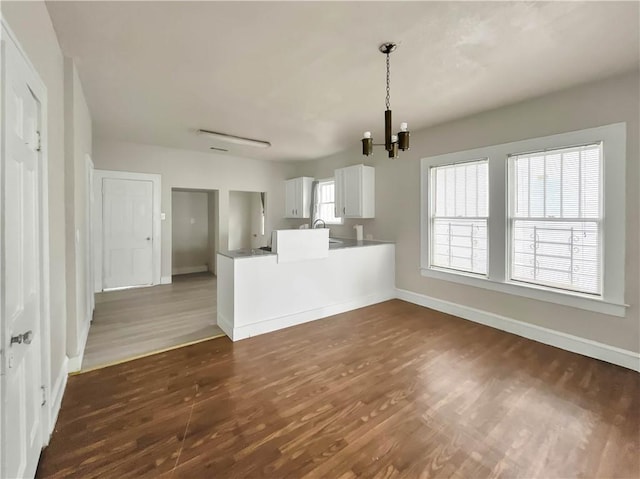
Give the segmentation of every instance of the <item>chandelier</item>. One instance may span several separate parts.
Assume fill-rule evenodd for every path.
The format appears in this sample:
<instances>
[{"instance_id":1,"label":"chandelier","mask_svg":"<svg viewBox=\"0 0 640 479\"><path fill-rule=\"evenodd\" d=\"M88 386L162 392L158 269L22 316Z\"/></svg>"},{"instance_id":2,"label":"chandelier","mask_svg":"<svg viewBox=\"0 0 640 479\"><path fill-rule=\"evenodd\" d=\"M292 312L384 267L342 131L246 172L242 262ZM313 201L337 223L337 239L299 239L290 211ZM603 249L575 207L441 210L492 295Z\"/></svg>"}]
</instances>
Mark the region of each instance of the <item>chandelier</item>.
<instances>
[{"instance_id":1,"label":"chandelier","mask_svg":"<svg viewBox=\"0 0 640 479\"><path fill-rule=\"evenodd\" d=\"M398 158L398 149L405 151L409 149L409 134L407 122L400 123L400 130L397 134L392 134L392 112L390 108L390 61L389 56L397 47L396 43L388 42L380 45L379 50L386 55L386 91L385 132L385 140L384 144L374 144L370 131L365 131L362 140L362 153L367 156L371 155L373 151L373 146L380 146L384 145L385 149L388 153L389 158Z\"/></svg>"}]
</instances>

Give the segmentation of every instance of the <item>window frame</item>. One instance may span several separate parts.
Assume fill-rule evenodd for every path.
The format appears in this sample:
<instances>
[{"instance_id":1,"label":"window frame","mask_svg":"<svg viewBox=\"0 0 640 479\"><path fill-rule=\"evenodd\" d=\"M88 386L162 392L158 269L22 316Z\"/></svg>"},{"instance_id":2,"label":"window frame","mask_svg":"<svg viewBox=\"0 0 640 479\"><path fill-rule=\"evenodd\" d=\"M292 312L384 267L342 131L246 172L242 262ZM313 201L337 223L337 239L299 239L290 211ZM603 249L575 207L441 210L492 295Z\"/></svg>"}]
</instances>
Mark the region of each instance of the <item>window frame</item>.
<instances>
[{"instance_id":1,"label":"window frame","mask_svg":"<svg viewBox=\"0 0 640 479\"><path fill-rule=\"evenodd\" d=\"M315 203L313 206L315 213L315 219L320 219L325 222L325 225L344 225L344 217L337 217L337 221L327 221L319 217L320 209L320 188L323 183L333 183L334 187L334 199L333 204L335 213L336 197L336 181L335 177L326 178L317 180L318 183L317 186L316 194L314 199ZM321 203L323 204L329 204L327 203Z\"/></svg>"},{"instance_id":2,"label":"window frame","mask_svg":"<svg viewBox=\"0 0 640 479\"><path fill-rule=\"evenodd\" d=\"M439 218L444 219L451 218L449 219L457 218L454 216L447 216L439 217L435 215L436 207L436 179L434 173L437 168L450 167L473 163L486 163L488 168L489 160L485 157L481 158L471 159L454 163L434 165L430 166L428 170L430 189L429 222L429 255L428 260L429 268L446 272L450 271L459 274L463 274L475 277L484 278L488 277L489 263L489 217L488 190L487 193L487 215L486 219L487 241L487 246L486 257L487 255L486 273L481 273L437 265L433 261L435 243L431 240L435 233L434 228L435 221ZM485 217L460 217L461 219L480 220L485 220Z\"/></svg>"},{"instance_id":3,"label":"window frame","mask_svg":"<svg viewBox=\"0 0 640 479\"><path fill-rule=\"evenodd\" d=\"M555 149L537 150L533 152L520 152L510 154L507 158L507 226L508 241L507 254L507 275L508 281L526 286L533 285L572 294L583 294L591 297L603 299L604 290L604 277L603 273L604 257L603 236L604 225L603 221L604 207L604 146L603 142L593 142L588 144L576 145L570 145L565 148ZM534 217L530 216L520 217L515 216L517 188L515 182L515 161L518 156L534 153L541 153L549 151L556 151L583 147L597 144L599 148L599 205L598 218L582 217ZM598 251L599 259L598 270L599 293L591 293L567 287L554 286L513 278L513 254L514 225L517 220L524 221L538 221L568 223L591 222L597 224L598 232Z\"/></svg>"},{"instance_id":4,"label":"window frame","mask_svg":"<svg viewBox=\"0 0 640 479\"><path fill-rule=\"evenodd\" d=\"M421 276L458 283L615 316L624 317L628 306L624 303L625 273L625 180L626 158L626 122L609 125L434 156L421 159ZM601 235L602 261L601 270L602 292L601 296L510 280L510 256L509 213L510 203L509 180L509 157L519 153L563 148L602 142L601 196L602 200ZM486 276L439 268L430 266L431 211L433 207L431 198L430 167L471 161L480 158L488 158L489 190L489 216L487 229L488 267Z\"/></svg>"}]
</instances>

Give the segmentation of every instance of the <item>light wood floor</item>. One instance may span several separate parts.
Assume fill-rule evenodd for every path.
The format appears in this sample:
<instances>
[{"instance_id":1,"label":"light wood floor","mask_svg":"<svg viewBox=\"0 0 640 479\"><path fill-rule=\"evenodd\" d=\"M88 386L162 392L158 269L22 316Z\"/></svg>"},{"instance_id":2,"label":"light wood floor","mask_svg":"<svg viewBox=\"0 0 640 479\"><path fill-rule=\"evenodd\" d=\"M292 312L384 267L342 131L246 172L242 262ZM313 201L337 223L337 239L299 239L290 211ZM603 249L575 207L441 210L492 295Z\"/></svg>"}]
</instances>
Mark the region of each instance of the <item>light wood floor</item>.
<instances>
[{"instance_id":1,"label":"light wood floor","mask_svg":"<svg viewBox=\"0 0 640 479\"><path fill-rule=\"evenodd\" d=\"M96 307L86 346L82 367L83 371L188 343L225 334L216 324L216 277L208 273L173 276L173 284L101 293L96 295Z\"/></svg>"},{"instance_id":2,"label":"light wood floor","mask_svg":"<svg viewBox=\"0 0 640 479\"><path fill-rule=\"evenodd\" d=\"M452 478L639 478L640 375L635 372L400 301L396 300L234 343L225 337L69 378L60 416L49 447L44 452L37 476L41 478L174 478L197 479L242 478Z\"/></svg>"}]
</instances>

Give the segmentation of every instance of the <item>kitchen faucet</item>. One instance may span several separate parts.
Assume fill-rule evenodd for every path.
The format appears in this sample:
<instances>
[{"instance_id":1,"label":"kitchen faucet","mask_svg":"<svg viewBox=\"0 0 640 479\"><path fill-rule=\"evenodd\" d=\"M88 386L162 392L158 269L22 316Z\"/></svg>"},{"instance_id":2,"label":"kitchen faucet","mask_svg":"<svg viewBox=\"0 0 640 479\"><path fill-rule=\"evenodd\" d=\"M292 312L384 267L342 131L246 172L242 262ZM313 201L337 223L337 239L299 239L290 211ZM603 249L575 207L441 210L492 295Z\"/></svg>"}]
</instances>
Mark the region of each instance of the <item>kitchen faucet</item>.
<instances>
[{"instance_id":1,"label":"kitchen faucet","mask_svg":"<svg viewBox=\"0 0 640 479\"><path fill-rule=\"evenodd\" d=\"M326 228L326 224L324 220L320 218L317 218L312 224L312 229L316 229L319 222L322 222L322 228Z\"/></svg>"}]
</instances>

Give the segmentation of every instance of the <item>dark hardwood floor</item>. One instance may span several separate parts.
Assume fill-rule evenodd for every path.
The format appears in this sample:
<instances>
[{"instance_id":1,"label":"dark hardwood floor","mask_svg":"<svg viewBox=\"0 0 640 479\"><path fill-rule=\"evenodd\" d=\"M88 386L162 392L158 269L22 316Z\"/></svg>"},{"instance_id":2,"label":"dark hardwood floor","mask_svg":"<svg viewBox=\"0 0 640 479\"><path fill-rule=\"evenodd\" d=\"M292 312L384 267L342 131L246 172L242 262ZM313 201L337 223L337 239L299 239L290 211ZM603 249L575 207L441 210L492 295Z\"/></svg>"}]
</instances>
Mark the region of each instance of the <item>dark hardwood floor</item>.
<instances>
[{"instance_id":1,"label":"dark hardwood floor","mask_svg":"<svg viewBox=\"0 0 640 479\"><path fill-rule=\"evenodd\" d=\"M463 478L508 477L537 478L640 478L640 374L404 302L395 300L239 342L221 338L70 378L56 430L41 460L37 477L120 478L342 478L446 477Z\"/></svg>"}]
</instances>

